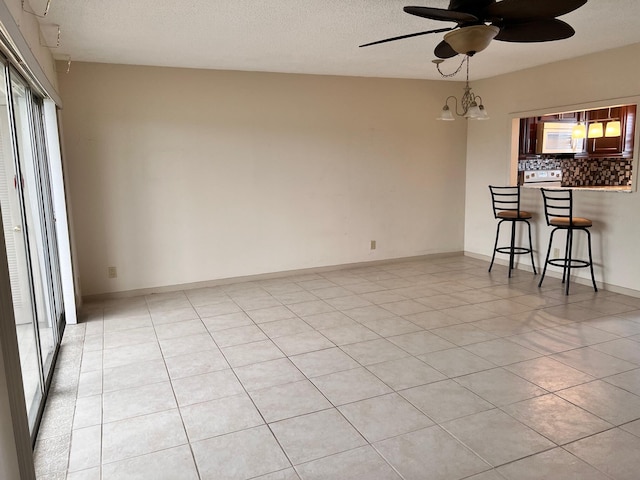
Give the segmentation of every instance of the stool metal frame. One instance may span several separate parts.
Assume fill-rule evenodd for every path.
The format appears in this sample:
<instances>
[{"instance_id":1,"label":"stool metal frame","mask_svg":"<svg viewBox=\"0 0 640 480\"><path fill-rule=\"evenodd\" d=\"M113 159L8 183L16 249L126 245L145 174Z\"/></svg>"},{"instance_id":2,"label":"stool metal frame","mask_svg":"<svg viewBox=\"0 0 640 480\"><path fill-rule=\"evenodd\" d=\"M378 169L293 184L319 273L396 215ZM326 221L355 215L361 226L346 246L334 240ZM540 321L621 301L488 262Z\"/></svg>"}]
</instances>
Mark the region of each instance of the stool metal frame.
<instances>
[{"instance_id":1,"label":"stool metal frame","mask_svg":"<svg viewBox=\"0 0 640 480\"><path fill-rule=\"evenodd\" d=\"M573 216L573 192L569 189L562 190L541 188L541 192L543 197L546 221L548 226L553 226L550 237L542 275L538 286L541 287L546 273L547 265L562 267L563 271L562 282L565 286L565 294L569 295L569 289L571 270L575 268L584 268L589 267L594 290L598 291L595 279L593 267L591 240L591 235L588 228L592 226L591 220ZM573 243L573 233L577 230L583 231L587 234L588 246L588 260L575 259L572 255ZM565 230L567 234L564 257L549 259L554 235L559 230Z\"/></svg>"},{"instance_id":2,"label":"stool metal frame","mask_svg":"<svg viewBox=\"0 0 640 480\"><path fill-rule=\"evenodd\" d=\"M534 258L532 245L531 228L529 221L532 217L531 213L520 210L520 186L507 187L489 186L492 198L492 202L494 217L499 220L497 226L496 235L491 263L488 271L491 272L494 262L496 253L509 254L509 272L508 276L511 277L511 272L514 267L514 259L515 255L526 254L530 254L534 274L537 274ZM519 222L527 223L528 228L529 248L515 246L516 226ZM509 246L498 247L500 228L503 222L511 222L511 236Z\"/></svg>"}]
</instances>

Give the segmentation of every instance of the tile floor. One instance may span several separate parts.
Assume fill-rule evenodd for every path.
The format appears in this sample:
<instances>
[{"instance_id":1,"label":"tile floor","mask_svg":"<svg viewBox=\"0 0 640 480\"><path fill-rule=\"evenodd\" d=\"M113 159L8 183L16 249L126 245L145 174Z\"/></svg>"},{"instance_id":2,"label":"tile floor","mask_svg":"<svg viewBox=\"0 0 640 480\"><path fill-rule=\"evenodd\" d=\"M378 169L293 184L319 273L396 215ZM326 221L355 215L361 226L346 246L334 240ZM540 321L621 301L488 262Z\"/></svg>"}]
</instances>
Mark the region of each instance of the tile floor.
<instances>
[{"instance_id":1,"label":"tile floor","mask_svg":"<svg viewBox=\"0 0 640 480\"><path fill-rule=\"evenodd\" d=\"M83 311L84 323L67 327L36 449L36 466L39 479L123 479L414 480L640 479L640 299L575 285L567 298L558 279L548 278L540 291L531 272L517 271L509 282L504 266L487 273L487 262L460 256L294 276L90 304Z\"/></svg>"}]
</instances>

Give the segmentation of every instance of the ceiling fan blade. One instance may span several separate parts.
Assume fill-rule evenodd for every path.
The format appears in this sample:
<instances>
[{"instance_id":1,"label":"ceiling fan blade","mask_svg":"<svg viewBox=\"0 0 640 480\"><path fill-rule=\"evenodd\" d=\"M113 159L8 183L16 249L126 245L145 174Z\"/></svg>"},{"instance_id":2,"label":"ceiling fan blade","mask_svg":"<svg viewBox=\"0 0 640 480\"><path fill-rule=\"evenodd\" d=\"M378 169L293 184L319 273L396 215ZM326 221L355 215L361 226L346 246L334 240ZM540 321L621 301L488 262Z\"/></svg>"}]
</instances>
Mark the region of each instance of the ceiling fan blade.
<instances>
[{"instance_id":1,"label":"ceiling fan blade","mask_svg":"<svg viewBox=\"0 0 640 480\"><path fill-rule=\"evenodd\" d=\"M535 1L527 0L503 0L488 6L485 11L489 18L500 19L507 21L524 21L547 18L549 19L561 16L577 9L587 3L587 0L539 0Z\"/></svg>"},{"instance_id":2,"label":"ceiling fan blade","mask_svg":"<svg viewBox=\"0 0 640 480\"><path fill-rule=\"evenodd\" d=\"M450 31L455 29L457 27L453 27L449 28L445 28L426 31L409 34L399 36L385 39L365 44L358 46L361 47L365 47L378 44L389 42L402 39L434 33L438 33Z\"/></svg>"},{"instance_id":3,"label":"ceiling fan blade","mask_svg":"<svg viewBox=\"0 0 640 480\"><path fill-rule=\"evenodd\" d=\"M543 42L559 40L569 38L575 34L575 30L569 24L557 19L542 19L528 22L516 23L508 23L503 26L495 39L500 41L529 43L534 42Z\"/></svg>"},{"instance_id":4,"label":"ceiling fan blade","mask_svg":"<svg viewBox=\"0 0 640 480\"><path fill-rule=\"evenodd\" d=\"M450 21L458 23L467 23L480 21L475 15L473 15L468 13L436 8L415 6L408 6L403 8L406 13L429 19L441 21Z\"/></svg>"},{"instance_id":5,"label":"ceiling fan blade","mask_svg":"<svg viewBox=\"0 0 640 480\"><path fill-rule=\"evenodd\" d=\"M434 53L437 58L446 59L454 57L459 54L447 43L443 40L435 47Z\"/></svg>"}]
</instances>

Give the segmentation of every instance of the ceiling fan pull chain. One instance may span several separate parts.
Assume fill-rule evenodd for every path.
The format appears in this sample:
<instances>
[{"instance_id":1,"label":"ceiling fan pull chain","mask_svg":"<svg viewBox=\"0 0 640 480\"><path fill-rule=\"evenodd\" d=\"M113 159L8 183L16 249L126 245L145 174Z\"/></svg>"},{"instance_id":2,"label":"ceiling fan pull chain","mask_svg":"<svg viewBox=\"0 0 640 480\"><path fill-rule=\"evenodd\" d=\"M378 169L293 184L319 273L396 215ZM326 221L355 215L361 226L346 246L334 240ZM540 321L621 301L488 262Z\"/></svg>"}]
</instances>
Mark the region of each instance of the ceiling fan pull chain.
<instances>
[{"instance_id":1,"label":"ceiling fan pull chain","mask_svg":"<svg viewBox=\"0 0 640 480\"><path fill-rule=\"evenodd\" d=\"M458 67L453 73L447 74L442 72L440 68L440 64L445 60L438 59L431 61L436 64L437 69L441 76L445 78L449 78L453 77L458 74L461 70L466 61L467 63L467 79L468 77L469 68L469 64L468 60L469 56L468 55L464 55L463 59L459 66Z\"/></svg>"}]
</instances>

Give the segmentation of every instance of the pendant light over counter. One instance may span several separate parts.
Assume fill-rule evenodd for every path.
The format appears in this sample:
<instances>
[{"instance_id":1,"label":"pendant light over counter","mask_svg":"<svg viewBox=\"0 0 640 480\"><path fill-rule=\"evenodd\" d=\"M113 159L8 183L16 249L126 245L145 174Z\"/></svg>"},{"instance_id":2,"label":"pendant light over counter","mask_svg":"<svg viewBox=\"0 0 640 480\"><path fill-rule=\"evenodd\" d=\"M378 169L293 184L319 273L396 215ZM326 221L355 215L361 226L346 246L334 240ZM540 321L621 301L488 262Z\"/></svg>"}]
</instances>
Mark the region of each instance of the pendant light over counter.
<instances>
[{"instance_id":1,"label":"pendant light over counter","mask_svg":"<svg viewBox=\"0 0 640 480\"><path fill-rule=\"evenodd\" d=\"M581 139L588 138L590 139L606 137L619 137L621 134L621 122L619 117L611 117L611 107L609 107L608 119L596 119L592 121L586 120L584 125L581 122L574 126L572 133L572 139ZM585 111L581 114L586 117L588 112Z\"/></svg>"}]
</instances>

